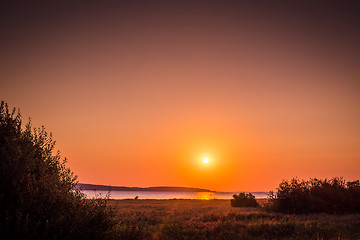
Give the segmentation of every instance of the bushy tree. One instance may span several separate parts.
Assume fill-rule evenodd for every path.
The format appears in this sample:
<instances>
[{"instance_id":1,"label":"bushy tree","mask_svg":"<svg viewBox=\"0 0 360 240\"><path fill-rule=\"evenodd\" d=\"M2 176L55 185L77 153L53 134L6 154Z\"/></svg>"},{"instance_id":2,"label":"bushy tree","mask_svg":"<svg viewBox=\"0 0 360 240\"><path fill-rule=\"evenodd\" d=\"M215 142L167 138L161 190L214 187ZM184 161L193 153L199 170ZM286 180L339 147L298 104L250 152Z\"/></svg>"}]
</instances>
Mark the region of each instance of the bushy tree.
<instances>
[{"instance_id":1,"label":"bushy tree","mask_svg":"<svg viewBox=\"0 0 360 240\"><path fill-rule=\"evenodd\" d=\"M8 105L2 101L0 108L0 233L0 239L116 239L116 223L113 212L103 200L87 200L82 193L74 188L76 184L76 178L66 165L66 159L62 159L59 152L54 153L55 142L50 134L46 132L45 128L32 128L30 120L23 128L20 112L15 110L9 111Z\"/></svg>"},{"instance_id":2,"label":"bushy tree","mask_svg":"<svg viewBox=\"0 0 360 240\"><path fill-rule=\"evenodd\" d=\"M256 200L254 195L250 193L246 193L242 192L237 195L235 193L233 196L234 199L231 199L231 206L234 207L257 207L258 205L257 201Z\"/></svg>"},{"instance_id":3,"label":"bushy tree","mask_svg":"<svg viewBox=\"0 0 360 240\"><path fill-rule=\"evenodd\" d=\"M333 214L339 214L356 212L360 214L360 184L359 180L346 182L343 178L324 179L324 180L314 178L307 181L294 178L290 181L282 181L277 189L277 194L271 194L268 207L271 210L284 213L314 213L321 212Z\"/></svg>"}]
</instances>

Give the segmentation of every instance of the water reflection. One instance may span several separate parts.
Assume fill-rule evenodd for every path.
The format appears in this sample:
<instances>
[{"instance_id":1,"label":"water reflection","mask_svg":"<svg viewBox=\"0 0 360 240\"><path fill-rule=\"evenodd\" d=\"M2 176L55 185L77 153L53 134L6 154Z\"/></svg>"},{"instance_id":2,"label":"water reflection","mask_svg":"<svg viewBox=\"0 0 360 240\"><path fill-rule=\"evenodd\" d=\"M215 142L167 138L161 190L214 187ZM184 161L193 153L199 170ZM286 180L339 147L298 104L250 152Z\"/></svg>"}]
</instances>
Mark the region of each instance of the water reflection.
<instances>
[{"instance_id":1,"label":"water reflection","mask_svg":"<svg viewBox=\"0 0 360 240\"><path fill-rule=\"evenodd\" d=\"M210 200L214 199L213 193L211 192L198 192L197 195L197 199L202 200Z\"/></svg>"},{"instance_id":2,"label":"water reflection","mask_svg":"<svg viewBox=\"0 0 360 240\"><path fill-rule=\"evenodd\" d=\"M110 198L113 199L134 199L137 195L139 199L202 199L206 200L217 199L232 199L234 192L169 192L147 191L110 191ZM90 198L95 197L100 194L104 197L109 193L108 191L100 191L84 190L83 192ZM257 199L262 198L267 198L267 192L251 192Z\"/></svg>"}]
</instances>

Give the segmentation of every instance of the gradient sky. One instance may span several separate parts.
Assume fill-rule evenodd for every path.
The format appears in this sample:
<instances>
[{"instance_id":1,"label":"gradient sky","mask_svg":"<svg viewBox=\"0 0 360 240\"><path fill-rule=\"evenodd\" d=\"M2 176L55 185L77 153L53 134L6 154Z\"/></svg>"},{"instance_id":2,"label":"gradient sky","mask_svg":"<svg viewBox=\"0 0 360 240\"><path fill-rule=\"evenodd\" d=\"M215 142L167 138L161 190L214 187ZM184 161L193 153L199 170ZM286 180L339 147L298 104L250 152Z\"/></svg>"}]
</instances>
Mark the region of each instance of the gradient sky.
<instances>
[{"instance_id":1,"label":"gradient sky","mask_svg":"<svg viewBox=\"0 0 360 240\"><path fill-rule=\"evenodd\" d=\"M20 108L24 119L31 117L34 127L43 125L53 134L61 153L69 159L68 165L82 183L145 187L154 186L184 186L205 188L220 191L273 191L282 179L316 177L321 178L343 176L349 180L360 179L360 8L356 1L294 3L289 1L275 4L268 1L206 1L194 3L196 1L70 1L66 3L52 3L2 4L0 29L0 97L12 107ZM204 155L211 159L207 166L200 161Z\"/></svg>"}]
</instances>

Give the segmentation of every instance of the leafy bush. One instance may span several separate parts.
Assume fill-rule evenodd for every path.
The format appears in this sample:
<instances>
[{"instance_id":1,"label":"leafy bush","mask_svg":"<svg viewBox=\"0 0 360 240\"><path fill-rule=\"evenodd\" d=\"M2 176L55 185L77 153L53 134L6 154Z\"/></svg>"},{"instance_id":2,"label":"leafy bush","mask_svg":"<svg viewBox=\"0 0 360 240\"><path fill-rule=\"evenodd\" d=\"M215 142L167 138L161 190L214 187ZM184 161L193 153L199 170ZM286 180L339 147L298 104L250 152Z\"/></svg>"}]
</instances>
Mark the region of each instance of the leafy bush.
<instances>
[{"instance_id":1,"label":"leafy bush","mask_svg":"<svg viewBox=\"0 0 360 240\"><path fill-rule=\"evenodd\" d=\"M235 193L233 196L234 199L231 199L231 206L234 207L257 207L258 205L257 200L256 202L255 197L253 194L249 193L243 193L243 192L236 195Z\"/></svg>"},{"instance_id":2,"label":"leafy bush","mask_svg":"<svg viewBox=\"0 0 360 240\"><path fill-rule=\"evenodd\" d=\"M333 214L340 214L356 212L360 214L360 184L359 180L355 181L346 181L342 178L323 179L323 180L314 178L307 181L303 180L293 179L290 181L282 181L277 189L277 194L271 194L268 207L271 210L284 213L316 213L321 212Z\"/></svg>"},{"instance_id":3,"label":"leafy bush","mask_svg":"<svg viewBox=\"0 0 360 240\"><path fill-rule=\"evenodd\" d=\"M105 199L85 199L84 195L74 188L76 184L76 178L70 170L65 165L67 159L61 159L60 152L53 154L55 143L51 135L46 132L44 127L37 129L32 127L30 121L23 129L20 112L15 110L9 112L8 105L2 101L0 108L0 233L0 239L116 239L116 224L114 211L107 206Z\"/></svg>"}]
</instances>

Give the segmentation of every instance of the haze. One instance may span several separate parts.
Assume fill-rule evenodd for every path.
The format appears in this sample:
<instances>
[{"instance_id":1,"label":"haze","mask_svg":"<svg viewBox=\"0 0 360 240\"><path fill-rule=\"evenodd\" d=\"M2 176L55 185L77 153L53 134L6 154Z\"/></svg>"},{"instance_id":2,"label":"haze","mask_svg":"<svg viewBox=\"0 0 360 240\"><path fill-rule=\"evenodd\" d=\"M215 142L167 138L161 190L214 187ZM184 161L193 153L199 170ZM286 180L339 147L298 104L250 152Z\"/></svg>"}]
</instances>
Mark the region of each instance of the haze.
<instances>
[{"instance_id":1,"label":"haze","mask_svg":"<svg viewBox=\"0 0 360 240\"><path fill-rule=\"evenodd\" d=\"M140 187L163 186L178 186L202 188L220 191L273 191L282 179L316 177L320 178L342 176L350 180L360 178L360 51L359 8L354 2L318 4L292 3L273 4L266 1L239 3L227 1L196 3L189 1L150 2L144 1L59 3L44 4L40 8L29 3L4 6L1 20L0 97L12 106L20 108L24 118L31 117L34 127L43 125L53 134L61 153L69 159L68 165L82 183ZM205 165L201 160L209 156L210 162Z\"/></svg>"}]
</instances>

